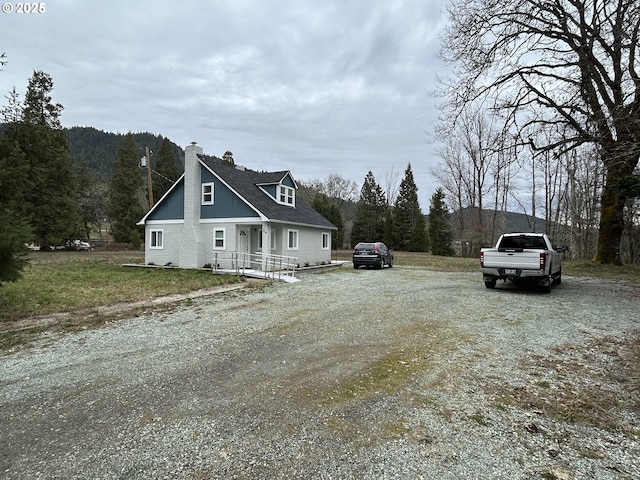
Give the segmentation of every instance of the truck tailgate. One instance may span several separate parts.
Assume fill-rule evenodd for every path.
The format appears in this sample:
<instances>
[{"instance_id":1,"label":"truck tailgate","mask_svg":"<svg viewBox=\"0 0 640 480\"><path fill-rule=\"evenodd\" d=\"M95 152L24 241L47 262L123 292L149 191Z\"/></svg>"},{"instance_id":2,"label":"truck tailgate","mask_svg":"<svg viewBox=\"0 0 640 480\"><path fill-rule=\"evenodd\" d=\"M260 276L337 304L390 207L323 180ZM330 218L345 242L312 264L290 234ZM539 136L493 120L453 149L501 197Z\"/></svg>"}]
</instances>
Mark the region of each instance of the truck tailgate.
<instances>
[{"instance_id":1,"label":"truck tailgate","mask_svg":"<svg viewBox=\"0 0 640 480\"><path fill-rule=\"evenodd\" d=\"M484 252L484 267L489 268L529 269L537 270L540 269L540 251L530 250L524 250L515 252L505 251L499 251L496 249L489 249Z\"/></svg>"}]
</instances>

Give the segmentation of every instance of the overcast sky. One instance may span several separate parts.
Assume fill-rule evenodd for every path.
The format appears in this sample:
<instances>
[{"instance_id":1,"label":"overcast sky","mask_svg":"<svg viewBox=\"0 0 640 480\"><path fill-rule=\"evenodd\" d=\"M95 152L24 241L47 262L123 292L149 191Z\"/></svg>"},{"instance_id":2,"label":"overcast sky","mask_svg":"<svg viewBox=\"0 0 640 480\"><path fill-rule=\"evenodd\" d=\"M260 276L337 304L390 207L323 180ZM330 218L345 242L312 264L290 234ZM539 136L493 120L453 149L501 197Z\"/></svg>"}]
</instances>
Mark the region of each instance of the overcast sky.
<instances>
[{"instance_id":1,"label":"overcast sky","mask_svg":"<svg viewBox=\"0 0 640 480\"><path fill-rule=\"evenodd\" d=\"M43 70L52 76L54 82L53 101L63 104L62 126L89 126L111 132L149 132L162 135L183 147L195 140L207 154L221 156L230 149L237 163L256 170L290 170L296 180L324 179L333 172L360 185L370 169L382 187L391 171L401 180L410 161L424 214L436 185L428 170L439 162L430 139L437 113L437 100L432 97L436 74L444 68L438 58L440 33L447 21L444 0L323 0L131 1L47 0L42 13L17 13L19 2L3 2L0 17L0 53L6 52L8 64L0 71L0 88L5 96L15 86L22 99L33 70Z\"/></svg>"}]
</instances>

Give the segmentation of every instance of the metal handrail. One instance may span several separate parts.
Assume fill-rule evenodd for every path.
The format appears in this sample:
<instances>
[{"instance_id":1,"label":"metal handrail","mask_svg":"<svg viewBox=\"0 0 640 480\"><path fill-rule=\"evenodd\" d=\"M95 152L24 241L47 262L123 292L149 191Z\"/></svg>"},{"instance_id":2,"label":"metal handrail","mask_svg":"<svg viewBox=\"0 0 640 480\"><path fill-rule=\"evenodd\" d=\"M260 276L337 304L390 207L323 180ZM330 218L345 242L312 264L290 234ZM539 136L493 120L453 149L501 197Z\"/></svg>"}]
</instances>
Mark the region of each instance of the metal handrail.
<instances>
[{"instance_id":1,"label":"metal handrail","mask_svg":"<svg viewBox=\"0 0 640 480\"><path fill-rule=\"evenodd\" d=\"M279 280L284 276L288 276L295 277L295 270L297 266L297 257L286 256L271 254L240 252L234 251L232 252L214 252L214 260L212 268L213 272L217 274L219 270L229 271L230 270L235 271L235 275L245 275L249 269L254 273L258 273L263 274L264 278L276 279L276 273ZM220 266L221 262L229 264L230 268L225 269ZM256 264L258 268L251 267Z\"/></svg>"}]
</instances>

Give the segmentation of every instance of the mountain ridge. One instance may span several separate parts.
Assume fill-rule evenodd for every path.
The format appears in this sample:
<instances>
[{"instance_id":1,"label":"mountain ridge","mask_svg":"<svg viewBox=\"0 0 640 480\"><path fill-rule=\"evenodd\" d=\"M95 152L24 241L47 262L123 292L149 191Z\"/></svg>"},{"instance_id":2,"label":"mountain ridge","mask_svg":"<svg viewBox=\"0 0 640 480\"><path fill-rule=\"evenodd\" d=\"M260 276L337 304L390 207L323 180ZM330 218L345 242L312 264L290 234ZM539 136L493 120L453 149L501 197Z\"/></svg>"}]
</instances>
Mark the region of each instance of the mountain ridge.
<instances>
[{"instance_id":1,"label":"mountain ridge","mask_svg":"<svg viewBox=\"0 0 640 480\"><path fill-rule=\"evenodd\" d=\"M90 173L109 177L112 173L113 165L118 155L119 150L124 139L127 134L107 132L94 127L78 126L63 128L69 147L69 153L76 163L85 163ZM131 132L135 143L140 149L140 157L145 156L145 147L149 147L150 151L159 151L161 144L166 137L148 132ZM178 170L183 171L184 153L183 149L167 138L170 142Z\"/></svg>"}]
</instances>

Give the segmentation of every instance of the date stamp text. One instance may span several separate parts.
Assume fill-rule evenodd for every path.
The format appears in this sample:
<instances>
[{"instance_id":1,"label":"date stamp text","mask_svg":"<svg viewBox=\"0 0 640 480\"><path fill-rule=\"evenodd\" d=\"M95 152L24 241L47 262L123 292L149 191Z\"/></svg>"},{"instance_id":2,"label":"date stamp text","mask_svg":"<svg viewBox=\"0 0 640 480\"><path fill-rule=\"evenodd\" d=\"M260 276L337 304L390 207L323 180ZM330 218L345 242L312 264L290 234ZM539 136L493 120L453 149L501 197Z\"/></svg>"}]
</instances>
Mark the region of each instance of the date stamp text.
<instances>
[{"instance_id":1,"label":"date stamp text","mask_svg":"<svg viewBox=\"0 0 640 480\"><path fill-rule=\"evenodd\" d=\"M46 2L19 2L15 3L9 2L3 2L1 6L2 13L9 14L13 13L18 14L42 14L46 12Z\"/></svg>"}]
</instances>

